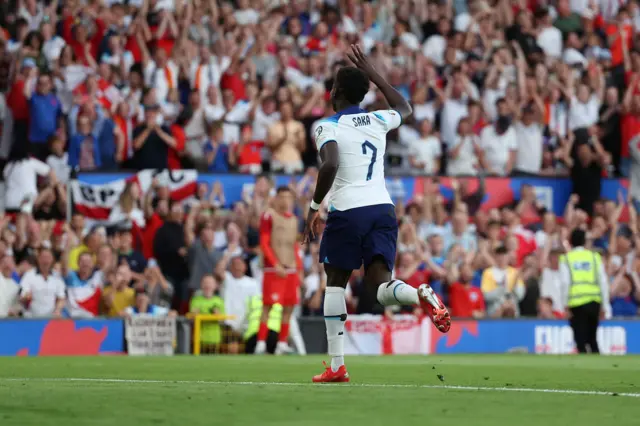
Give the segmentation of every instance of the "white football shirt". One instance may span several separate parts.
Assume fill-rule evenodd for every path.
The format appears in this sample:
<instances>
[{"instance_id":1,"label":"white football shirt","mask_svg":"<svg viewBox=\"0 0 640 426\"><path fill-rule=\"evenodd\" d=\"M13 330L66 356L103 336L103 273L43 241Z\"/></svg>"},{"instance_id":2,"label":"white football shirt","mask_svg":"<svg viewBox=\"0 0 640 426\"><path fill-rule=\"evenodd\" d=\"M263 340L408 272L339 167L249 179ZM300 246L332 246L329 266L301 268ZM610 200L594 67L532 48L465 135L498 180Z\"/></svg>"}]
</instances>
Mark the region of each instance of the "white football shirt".
<instances>
[{"instance_id":1,"label":"white football shirt","mask_svg":"<svg viewBox=\"0 0 640 426\"><path fill-rule=\"evenodd\" d=\"M320 121L314 132L318 153L326 143L334 142L338 144L339 156L339 167L329 195L329 211L336 210L346 210L370 205L393 204L386 187L384 172L384 157L386 149L386 133L401 126L401 115L395 110L380 110L372 112L367 112L357 107L350 107L333 116L327 118Z\"/></svg>"}]
</instances>

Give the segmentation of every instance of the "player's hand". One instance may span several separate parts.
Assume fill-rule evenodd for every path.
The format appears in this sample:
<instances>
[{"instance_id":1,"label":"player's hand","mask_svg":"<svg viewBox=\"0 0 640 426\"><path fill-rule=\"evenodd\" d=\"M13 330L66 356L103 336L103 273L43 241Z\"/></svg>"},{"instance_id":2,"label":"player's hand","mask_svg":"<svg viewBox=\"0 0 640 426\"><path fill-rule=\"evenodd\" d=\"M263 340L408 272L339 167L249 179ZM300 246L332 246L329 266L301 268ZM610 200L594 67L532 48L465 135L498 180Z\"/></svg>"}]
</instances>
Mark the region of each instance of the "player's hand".
<instances>
[{"instance_id":1,"label":"player's hand","mask_svg":"<svg viewBox=\"0 0 640 426\"><path fill-rule=\"evenodd\" d=\"M281 264L277 264L275 267L276 274L281 278L285 278L287 276L287 272L286 268L282 265Z\"/></svg>"},{"instance_id":2,"label":"player's hand","mask_svg":"<svg viewBox=\"0 0 640 426\"><path fill-rule=\"evenodd\" d=\"M359 45L353 44L351 46L351 53L347 52L346 55L356 67L364 72L371 78L374 76L377 76L377 72L373 66L368 60L362 51Z\"/></svg>"},{"instance_id":3,"label":"player's hand","mask_svg":"<svg viewBox=\"0 0 640 426\"><path fill-rule=\"evenodd\" d=\"M316 234L317 227L317 223L319 216L319 210L314 210L310 208L307 217L305 227L304 235L303 244L307 245L315 238Z\"/></svg>"}]
</instances>

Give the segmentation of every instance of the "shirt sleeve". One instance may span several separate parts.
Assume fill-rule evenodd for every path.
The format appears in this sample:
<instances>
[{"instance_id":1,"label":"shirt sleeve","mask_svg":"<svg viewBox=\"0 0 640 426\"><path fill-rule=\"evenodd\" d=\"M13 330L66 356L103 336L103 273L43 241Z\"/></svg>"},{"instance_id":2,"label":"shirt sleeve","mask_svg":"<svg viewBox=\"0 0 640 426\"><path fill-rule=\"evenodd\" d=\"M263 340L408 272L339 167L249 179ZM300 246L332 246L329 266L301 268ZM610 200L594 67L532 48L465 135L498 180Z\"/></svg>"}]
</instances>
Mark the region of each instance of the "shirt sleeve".
<instances>
[{"instance_id":1,"label":"shirt sleeve","mask_svg":"<svg viewBox=\"0 0 640 426\"><path fill-rule=\"evenodd\" d=\"M397 111L393 110L377 110L372 113L375 117L381 120L385 125L387 131L389 131L398 128L402 124L402 120L401 116Z\"/></svg>"},{"instance_id":2,"label":"shirt sleeve","mask_svg":"<svg viewBox=\"0 0 640 426\"><path fill-rule=\"evenodd\" d=\"M33 158L30 160L36 173L40 176L45 176L49 173L51 169L49 165L37 159Z\"/></svg>"},{"instance_id":3,"label":"shirt sleeve","mask_svg":"<svg viewBox=\"0 0 640 426\"><path fill-rule=\"evenodd\" d=\"M279 262L271 246L271 242L272 220L270 214L266 211L262 216L260 222L260 247L262 251L264 258L264 263L266 267L276 266Z\"/></svg>"},{"instance_id":4,"label":"shirt sleeve","mask_svg":"<svg viewBox=\"0 0 640 426\"><path fill-rule=\"evenodd\" d=\"M65 282L61 279L59 279L57 284L56 293L56 297L59 299L65 299L66 297L66 291Z\"/></svg>"},{"instance_id":5,"label":"shirt sleeve","mask_svg":"<svg viewBox=\"0 0 640 426\"><path fill-rule=\"evenodd\" d=\"M321 148L327 143L337 141L337 135L336 128L334 124L328 121L321 121L315 129L314 136L318 152L320 152Z\"/></svg>"},{"instance_id":6,"label":"shirt sleeve","mask_svg":"<svg viewBox=\"0 0 640 426\"><path fill-rule=\"evenodd\" d=\"M568 305L569 292L569 288L571 283L571 273L566 260L562 260L560 264L560 289L561 301L566 308Z\"/></svg>"}]
</instances>

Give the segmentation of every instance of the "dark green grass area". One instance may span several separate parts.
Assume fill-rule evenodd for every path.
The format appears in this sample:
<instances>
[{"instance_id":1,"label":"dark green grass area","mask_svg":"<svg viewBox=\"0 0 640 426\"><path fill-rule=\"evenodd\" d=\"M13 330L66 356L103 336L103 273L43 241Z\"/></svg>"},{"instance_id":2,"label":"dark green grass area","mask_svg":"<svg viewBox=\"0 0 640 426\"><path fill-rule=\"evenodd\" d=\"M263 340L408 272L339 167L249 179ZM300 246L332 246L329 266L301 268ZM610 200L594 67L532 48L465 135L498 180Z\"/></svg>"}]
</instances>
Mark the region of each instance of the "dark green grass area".
<instances>
[{"instance_id":1,"label":"dark green grass area","mask_svg":"<svg viewBox=\"0 0 640 426\"><path fill-rule=\"evenodd\" d=\"M182 357L166 358L148 357L0 358L0 426L175 425L368 425L403 426L441 423L454 426L493 425L580 425L640 425L640 358L633 357L493 355L435 356L349 357L347 361L353 383L342 385L315 385L310 383L311 376L322 371L321 357ZM606 392L606 395L570 394L569 390ZM561 392L534 392L535 388ZM442 386L469 387L463 389Z\"/></svg>"}]
</instances>

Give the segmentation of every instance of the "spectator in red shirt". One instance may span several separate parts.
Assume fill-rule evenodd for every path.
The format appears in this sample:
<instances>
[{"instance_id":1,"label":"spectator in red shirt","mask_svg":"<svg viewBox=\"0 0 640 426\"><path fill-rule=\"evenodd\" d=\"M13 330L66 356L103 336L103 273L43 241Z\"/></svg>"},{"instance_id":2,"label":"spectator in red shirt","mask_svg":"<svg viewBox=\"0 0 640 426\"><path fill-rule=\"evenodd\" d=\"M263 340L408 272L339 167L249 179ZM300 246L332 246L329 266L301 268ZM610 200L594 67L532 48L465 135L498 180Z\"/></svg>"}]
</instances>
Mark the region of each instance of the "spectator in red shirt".
<instances>
[{"instance_id":1,"label":"spectator in red shirt","mask_svg":"<svg viewBox=\"0 0 640 426\"><path fill-rule=\"evenodd\" d=\"M415 288L417 288L422 284L428 282L428 271L420 268L422 263L415 252L408 252L410 251L399 254L398 258L398 262L396 270L396 278L401 280Z\"/></svg>"},{"instance_id":2,"label":"spectator in red shirt","mask_svg":"<svg viewBox=\"0 0 640 426\"><path fill-rule=\"evenodd\" d=\"M621 162L620 167L622 176L629 176L630 167L629 144L637 135L640 135L640 97L635 93L640 87L640 74L635 74L628 86L623 99L622 105L621 128Z\"/></svg>"},{"instance_id":3,"label":"spectator in red shirt","mask_svg":"<svg viewBox=\"0 0 640 426\"><path fill-rule=\"evenodd\" d=\"M6 102L11 111L13 119L13 140L11 158L24 157L18 151L27 149L27 145L19 142L28 140L29 120L29 102L25 94L25 85L31 76L34 78L37 73L36 63L33 59L29 58L23 60L20 71L15 80L6 98Z\"/></svg>"},{"instance_id":4,"label":"spectator in red shirt","mask_svg":"<svg viewBox=\"0 0 640 426\"><path fill-rule=\"evenodd\" d=\"M178 117L175 123L171 125L170 130L173 138L176 144L168 146L168 168L171 170L176 170L181 168L181 158L183 155L185 147L186 139L184 127L191 119L193 115L193 110L188 107L182 111Z\"/></svg>"},{"instance_id":5,"label":"spectator in red shirt","mask_svg":"<svg viewBox=\"0 0 640 426\"><path fill-rule=\"evenodd\" d=\"M253 135L252 124L245 124L241 130L241 138L239 143L234 148L238 170L244 173L258 174L262 172L262 157L261 153L265 142L253 140Z\"/></svg>"},{"instance_id":6,"label":"spectator in red shirt","mask_svg":"<svg viewBox=\"0 0 640 426\"><path fill-rule=\"evenodd\" d=\"M485 303L483 295L481 290L470 283L473 278L473 270L469 264L466 263L461 267L459 280L451 285L449 289L449 303L452 316L462 318L482 318L486 316Z\"/></svg>"}]
</instances>

